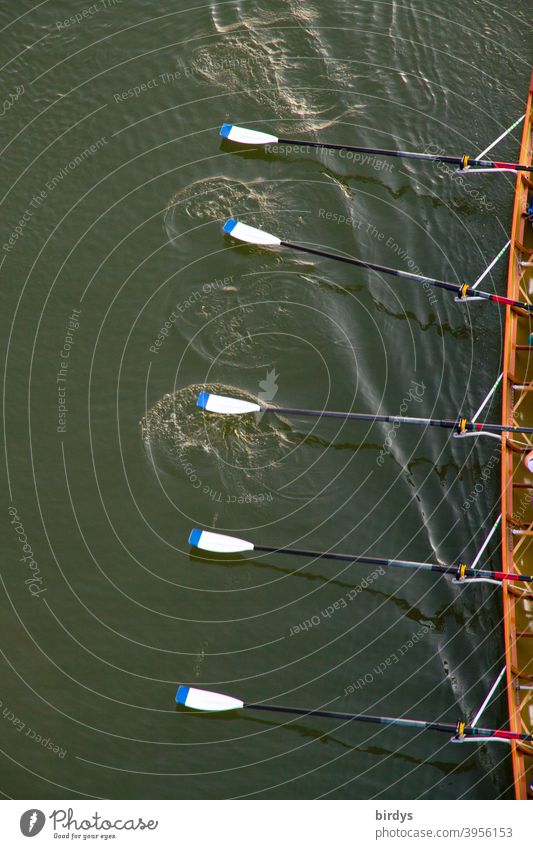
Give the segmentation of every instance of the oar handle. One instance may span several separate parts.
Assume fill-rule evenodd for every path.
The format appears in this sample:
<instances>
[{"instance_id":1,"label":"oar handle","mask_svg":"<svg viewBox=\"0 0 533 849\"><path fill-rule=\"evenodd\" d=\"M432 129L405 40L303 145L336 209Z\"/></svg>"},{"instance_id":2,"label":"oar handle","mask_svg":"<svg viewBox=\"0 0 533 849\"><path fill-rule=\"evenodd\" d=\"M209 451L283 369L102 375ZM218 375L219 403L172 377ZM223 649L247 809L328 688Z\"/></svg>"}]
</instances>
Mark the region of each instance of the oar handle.
<instances>
[{"instance_id":1,"label":"oar handle","mask_svg":"<svg viewBox=\"0 0 533 849\"><path fill-rule=\"evenodd\" d=\"M516 170L529 172L533 172L533 166L523 165L519 164L515 164L504 162L493 162L489 164L493 167L504 169Z\"/></svg>"}]
</instances>

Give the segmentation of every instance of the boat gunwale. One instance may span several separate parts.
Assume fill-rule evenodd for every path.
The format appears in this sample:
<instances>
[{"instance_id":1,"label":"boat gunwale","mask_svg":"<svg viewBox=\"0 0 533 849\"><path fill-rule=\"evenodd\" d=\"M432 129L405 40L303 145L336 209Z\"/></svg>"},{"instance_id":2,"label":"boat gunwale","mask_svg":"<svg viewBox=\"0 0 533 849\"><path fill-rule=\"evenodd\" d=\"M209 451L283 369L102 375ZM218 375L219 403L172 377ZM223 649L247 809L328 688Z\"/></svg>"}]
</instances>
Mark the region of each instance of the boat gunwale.
<instances>
[{"instance_id":1,"label":"boat gunwale","mask_svg":"<svg viewBox=\"0 0 533 849\"><path fill-rule=\"evenodd\" d=\"M502 587L504 637L506 669L507 695L509 714L509 723L511 730L522 732L520 708L516 695L515 683L518 666L516 620L516 596L504 581ZM513 514L513 453L509 438L503 438L502 443L501 486L501 502L502 516L501 529L503 570L508 571L517 571L514 564L512 537L507 517ZM519 287L518 263L521 255L520 239L525 223L523 216L524 189L527 198L527 184L522 173L518 173L516 177L509 254L507 285L507 297L518 297ZM519 312L506 306L503 358L502 407L502 424L508 424L512 413L512 380L516 359L516 341ZM529 798L526 764L527 752L512 741L511 750L515 799L522 800ZM531 142L533 127L533 75L532 71L520 150L520 163L531 164L532 160Z\"/></svg>"}]
</instances>

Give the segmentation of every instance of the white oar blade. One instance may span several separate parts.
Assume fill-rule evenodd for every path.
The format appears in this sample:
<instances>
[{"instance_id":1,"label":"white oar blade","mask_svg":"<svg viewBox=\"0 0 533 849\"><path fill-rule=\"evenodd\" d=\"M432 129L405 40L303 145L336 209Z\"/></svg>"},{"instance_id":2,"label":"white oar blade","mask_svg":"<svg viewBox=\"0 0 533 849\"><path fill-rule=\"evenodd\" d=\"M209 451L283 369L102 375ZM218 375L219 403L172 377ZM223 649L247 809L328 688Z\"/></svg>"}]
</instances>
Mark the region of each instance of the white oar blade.
<instances>
[{"instance_id":1,"label":"white oar blade","mask_svg":"<svg viewBox=\"0 0 533 849\"><path fill-rule=\"evenodd\" d=\"M223 231L234 238L251 244L269 246L280 246L281 240L273 235L259 229L251 227L240 222L235 219L229 218L224 225Z\"/></svg>"},{"instance_id":2,"label":"white oar blade","mask_svg":"<svg viewBox=\"0 0 533 849\"><path fill-rule=\"evenodd\" d=\"M197 406L207 411L227 415L244 414L261 411L261 407L257 404L239 399L221 396L205 392L201 392L198 397Z\"/></svg>"},{"instance_id":3,"label":"white oar blade","mask_svg":"<svg viewBox=\"0 0 533 849\"><path fill-rule=\"evenodd\" d=\"M273 135L245 128L230 124L224 124L221 128L219 135L233 142L250 145L261 145L277 143L279 139Z\"/></svg>"},{"instance_id":4,"label":"white oar blade","mask_svg":"<svg viewBox=\"0 0 533 849\"><path fill-rule=\"evenodd\" d=\"M206 691L180 685L176 694L176 702L181 705L198 710L209 711L223 711L239 709L243 707L243 702L237 699L221 694L210 691Z\"/></svg>"},{"instance_id":5,"label":"white oar blade","mask_svg":"<svg viewBox=\"0 0 533 849\"><path fill-rule=\"evenodd\" d=\"M189 544L203 550L219 553L233 553L254 550L254 545L250 542L237 538L212 532L205 531L198 529L193 529L190 534L189 539Z\"/></svg>"}]
</instances>

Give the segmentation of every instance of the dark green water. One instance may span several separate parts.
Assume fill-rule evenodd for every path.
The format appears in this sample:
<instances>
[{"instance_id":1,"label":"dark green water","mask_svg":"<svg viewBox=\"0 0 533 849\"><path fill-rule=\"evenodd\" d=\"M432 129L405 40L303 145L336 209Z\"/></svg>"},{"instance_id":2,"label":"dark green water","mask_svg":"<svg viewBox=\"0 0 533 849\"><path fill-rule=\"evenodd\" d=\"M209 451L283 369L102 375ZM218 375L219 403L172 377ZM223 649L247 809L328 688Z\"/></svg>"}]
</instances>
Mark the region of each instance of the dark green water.
<instances>
[{"instance_id":1,"label":"dark green water","mask_svg":"<svg viewBox=\"0 0 533 849\"><path fill-rule=\"evenodd\" d=\"M287 405L444 417L473 414L499 373L502 338L501 308L487 304L459 307L448 294L294 253L239 248L220 231L229 214L285 237L459 282L476 278L508 239L514 178L475 175L464 185L432 164L378 159L363 162L324 153L245 151L221 143L216 132L224 120L296 137L423 150L432 143L448 153L478 153L524 112L531 51L525 0L462 3L245 0L178 7L174 2L12 3L2 3L2 242L0 284L5 400L1 717L2 794L16 798L507 798L513 793L507 748L450 745L445 735L262 714L193 715L174 709L175 685L183 682L253 700L448 721L472 718L503 663L499 592L491 585L458 589L445 579L398 570L371 578L371 567L299 561L271 554L228 562L192 555L186 540L191 526L216 528L257 541L451 563L473 558L499 511L497 447L494 442L458 442L442 431L401 428L393 435L385 426L267 417L219 421L196 412L195 395L202 384ZM482 722L506 723L506 704L501 689ZM497 159L517 157L520 126L497 147ZM505 291L505 259L483 283L488 290ZM486 469L483 491L466 512L461 508ZM496 537L485 562L499 563ZM291 636L295 625L320 622ZM488 416L499 418L498 398Z\"/></svg>"}]
</instances>

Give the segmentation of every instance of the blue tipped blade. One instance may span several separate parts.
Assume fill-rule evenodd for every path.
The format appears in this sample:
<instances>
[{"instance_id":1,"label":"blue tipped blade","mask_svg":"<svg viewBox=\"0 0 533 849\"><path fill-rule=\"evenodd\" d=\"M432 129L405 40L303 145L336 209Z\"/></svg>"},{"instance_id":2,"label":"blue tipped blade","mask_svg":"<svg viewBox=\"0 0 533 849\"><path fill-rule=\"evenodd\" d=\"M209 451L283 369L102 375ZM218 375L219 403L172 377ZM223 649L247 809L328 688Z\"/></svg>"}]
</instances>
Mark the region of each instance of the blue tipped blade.
<instances>
[{"instance_id":1,"label":"blue tipped blade","mask_svg":"<svg viewBox=\"0 0 533 849\"><path fill-rule=\"evenodd\" d=\"M190 689L188 686L180 685L177 691L175 699L177 704L185 705L188 694Z\"/></svg>"},{"instance_id":2,"label":"blue tipped blade","mask_svg":"<svg viewBox=\"0 0 533 849\"><path fill-rule=\"evenodd\" d=\"M197 401L197 406L200 408L205 410L208 402L209 396L210 393L206 392L200 392Z\"/></svg>"},{"instance_id":3,"label":"blue tipped blade","mask_svg":"<svg viewBox=\"0 0 533 849\"><path fill-rule=\"evenodd\" d=\"M229 218L225 223L223 227L223 231L228 234L231 234L234 228L237 226L238 222L235 218Z\"/></svg>"},{"instance_id":4,"label":"blue tipped blade","mask_svg":"<svg viewBox=\"0 0 533 849\"><path fill-rule=\"evenodd\" d=\"M226 124L223 124L220 130L219 135L224 138L228 138L233 126L234 125L230 124L224 123Z\"/></svg>"},{"instance_id":5,"label":"blue tipped blade","mask_svg":"<svg viewBox=\"0 0 533 849\"><path fill-rule=\"evenodd\" d=\"M199 529L193 529L190 534L188 541L191 546L197 546L199 542L203 532Z\"/></svg>"}]
</instances>

